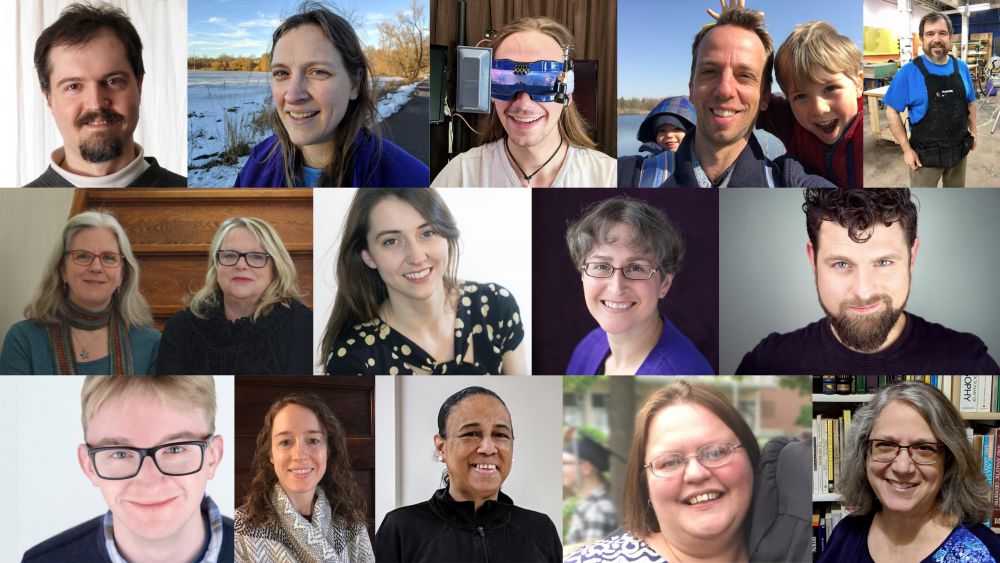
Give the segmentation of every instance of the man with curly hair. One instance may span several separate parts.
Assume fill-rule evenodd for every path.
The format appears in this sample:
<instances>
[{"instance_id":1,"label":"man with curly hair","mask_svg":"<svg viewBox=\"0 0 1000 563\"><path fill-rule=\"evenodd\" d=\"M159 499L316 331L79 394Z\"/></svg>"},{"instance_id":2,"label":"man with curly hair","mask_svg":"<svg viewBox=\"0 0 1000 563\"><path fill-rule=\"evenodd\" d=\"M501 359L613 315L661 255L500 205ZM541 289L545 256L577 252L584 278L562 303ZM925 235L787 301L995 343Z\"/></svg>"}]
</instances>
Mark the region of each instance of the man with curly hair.
<instances>
[{"instance_id":1,"label":"man with curly hair","mask_svg":"<svg viewBox=\"0 0 1000 563\"><path fill-rule=\"evenodd\" d=\"M820 303L827 317L788 334L771 333L747 354L737 369L737 374L898 374L945 373L997 374L1000 368L987 352L987 346L977 336L952 330L904 311L920 243L917 237L917 208L908 189L828 190L805 190L804 210L809 238L806 249L814 276Z\"/></svg>"}]
</instances>

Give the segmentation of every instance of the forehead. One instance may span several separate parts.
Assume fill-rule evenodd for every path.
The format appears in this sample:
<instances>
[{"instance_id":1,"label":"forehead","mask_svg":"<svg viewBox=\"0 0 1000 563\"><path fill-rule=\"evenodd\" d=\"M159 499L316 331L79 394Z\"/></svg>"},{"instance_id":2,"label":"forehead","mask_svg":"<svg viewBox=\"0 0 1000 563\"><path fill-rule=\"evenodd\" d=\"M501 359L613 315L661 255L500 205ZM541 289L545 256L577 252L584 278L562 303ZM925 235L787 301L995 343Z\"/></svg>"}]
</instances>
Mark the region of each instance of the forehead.
<instances>
[{"instance_id":1,"label":"forehead","mask_svg":"<svg viewBox=\"0 0 1000 563\"><path fill-rule=\"evenodd\" d=\"M303 406L295 404L290 404L281 408L276 414L273 421L272 436L278 433L286 431L318 431L322 433L323 429L317 416L312 410Z\"/></svg>"},{"instance_id":2,"label":"forehead","mask_svg":"<svg viewBox=\"0 0 1000 563\"><path fill-rule=\"evenodd\" d=\"M948 32L948 22L943 19L927 20L924 25L924 35L931 33Z\"/></svg>"},{"instance_id":3,"label":"forehead","mask_svg":"<svg viewBox=\"0 0 1000 563\"><path fill-rule=\"evenodd\" d=\"M403 228L415 228L428 222L411 204L394 197L388 197L383 199L372 208L369 218L369 236L384 230L397 230Z\"/></svg>"},{"instance_id":4,"label":"forehead","mask_svg":"<svg viewBox=\"0 0 1000 563\"><path fill-rule=\"evenodd\" d=\"M81 230L74 234L70 241L70 249L97 250L112 250L117 252L119 247L117 239L112 231L105 227L90 227Z\"/></svg>"},{"instance_id":5,"label":"forehead","mask_svg":"<svg viewBox=\"0 0 1000 563\"><path fill-rule=\"evenodd\" d=\"M719 417L703 406L692 403L680 403L668 406L660 410L653 418L649 425L647 449L647 457L665 452L681 452L694 451L707 444L716 442L733 444L738 443L735 433Z\"/></svg>"},{"instance_id":6,"label":"forehead","mask_svg":"<svg viewBox=\"0 0 1000 563\"><path fill-rule=\"evenodd\" d=\"M209 424L204 410L197 408L180 410L162 401L150 392L126 392L106 399L95 412L88 424L86 438L89 443L96 443L111 437L123 438L128 444L141 447L161 443L166 437L181 434L188 434L193 437L201 438L208 434Z\"/></svg>"},{"instance_id":7,"label":"forehead","mask_svg":"<svg viewBox=\"0 0 1000 563\"><path fill-rule=\"evenodd\" d=\"M467 397L454 406L449 413L446 424L448 429L456 429L466 425L475 424L485 427L494 427L500 425L511 426L511 420L508 411L500 401L489 395L480 394Z\"/></svg>"},{"instance_id":8,"label":"forehead","mask_svg":"<svg viewBox=\"0 0 1000 563\"><path fill-rule=\"evenodd\" d=\"M83 43L72 45L58 45L49 50L48 59L50 71L50 78L54 83L64 77L87 75L102 76L116 72L126 72L133 76L132 68L128 61L124 44L111 30L106 28L101 30L87 41Z\"/></svg>"},{"instance_id":9,"label":"forehead","mask_svg":"<svg viewBox=\"0 0 1000 563\"><path fill-rule=\"evenodd\" d=\"M319 25L313 24L306 24L294 28L285 32L274 45L272 65L281 64L291 64L307 62L321 62L334 63L342 67L342 58L339 51Z\"/></svg>"},{"instance_id":10,"label":"forehead","mask_svg":"<svg viewBox=\"0 0 1000 563\"><path fill-rule=\"evenodd\" d=\"M817 240L819 245L817 256L821 259L825 256L835 255L861 258L871 256L883 256L891 254L906 255L908 250L903 229L898 221L893 223L888 228L881 223L875 226L870 239L863 243L856 242L851 239L846 228L833 221L823 221L820 227Z\"/></svg>"},{"instance_id":11,"label":"forehead","mask_svg":"<svg viewBox=\"0 0 1000 563\"><path fill-rule=\"evenodd\" d=\"M494 57L498 59L508 59L521 62L532 62L540 60L547 60L561 62L563 58L563 50L556 39L539 31L526 31L512 34L505 38L495 50Z\"/></svg>"},{"instance_id":12,"label":"forehead","mask_svg":"<svg viewBox=\"0 0 1000 563\"><path fill-rule=\"evenodd\" d=\"M261 243L251 231L243 227L237 227L230 230L223 239L221 247L228 249L242 250L244 246L254 250L263 250Z\"/></svg>"},{"instance_id":13,"label":"forehead","mask_svg":"<svg viewBox=\"0 0 1000 563\"><path fill-rule=\"evenodd\" d=\"M723 66L731 66L755 70L759 75L762 71L766 61L766 55L763 44L757 34L752 31L733 25L724 25L713 29L705 35L698 47L696 67L708 64Z\"/></svg>"},{"instance_id":14,"label":"forehead","mask_svg":"<svg viewBox=\"0 0 1000 563\"><path fill-rule=\"evenodd\" d=\"M870 432L870 437L900 440L912 440L935 441L936 437L926 420L919 411L911 404L905 401L893 400L886 405L875 419Z\"/></svg>"},{"instance_id":15,"label":"forehead","mask_svg":"<svg viewBox=\"0 0 1000 563\"><path fill-rule=\"evenodd\" d=\"M602 233L598 232L597 246L589 254L623 252L627 252L638 257L649 257L650 253L643 249L645 241L640 240L636 231L631 225L624 223L613 223L608 226L606 233L601 237Z\"/></svg>"}]
</instances>

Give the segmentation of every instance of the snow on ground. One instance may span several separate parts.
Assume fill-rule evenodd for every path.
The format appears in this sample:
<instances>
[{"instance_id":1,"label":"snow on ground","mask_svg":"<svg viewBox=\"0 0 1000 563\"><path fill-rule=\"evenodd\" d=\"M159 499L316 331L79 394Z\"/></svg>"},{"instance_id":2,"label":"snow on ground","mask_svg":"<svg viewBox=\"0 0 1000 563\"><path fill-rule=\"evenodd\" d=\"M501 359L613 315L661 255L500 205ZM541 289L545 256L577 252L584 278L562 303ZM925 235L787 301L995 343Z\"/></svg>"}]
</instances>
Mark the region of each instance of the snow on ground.
<instances>
[{"instance_id":1,"label":"snow on ground","mask_svg":"<svg viewBox=\"0 0 1000 563\"><path fill-rule=\"evenodd\" d=\"M188 185L195 187L230 187L249 156L241 157L236 165L226 165L218 163L208 168L194 168L217 160L225 145L226 121L231 119L241 131L249 132L255 115L271 108L269 74L265 72L209 71L189 71L188 76ZM378 120L382 121L395 113L408 102L418 84L410 84L397 89L378 102ZM249 136L248 141L252 147L271 134L267 127L263 130ZM402 79L393 77L385 77L377 79L378 86Z\"/></svg>"}]
</instances>

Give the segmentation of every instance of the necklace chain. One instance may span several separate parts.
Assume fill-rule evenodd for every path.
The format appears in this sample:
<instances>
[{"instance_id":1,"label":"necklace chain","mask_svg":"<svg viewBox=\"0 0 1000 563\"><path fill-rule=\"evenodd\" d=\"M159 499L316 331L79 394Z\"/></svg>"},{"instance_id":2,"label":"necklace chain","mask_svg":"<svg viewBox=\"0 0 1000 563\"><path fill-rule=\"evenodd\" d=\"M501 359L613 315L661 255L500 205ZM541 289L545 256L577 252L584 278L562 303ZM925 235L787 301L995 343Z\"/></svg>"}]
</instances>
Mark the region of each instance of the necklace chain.
<instances>
[{"instance_id":1,"label":"necklace chain","mask_svg":"<svg viewBox=\"0 0 1000 563\"><path fill-rule=\"evenodd\" d=\"M504 141L505 149L511 161L517 168L528 184L528 187L531 187L531 179L547 165L551 162L561 149L564 141L560 135L560 142L557 148L547 160L533 172L529 176L524 170L517 161L511 152L508 145L508 137L504 136Z\"/></svg>"}]
</instances>

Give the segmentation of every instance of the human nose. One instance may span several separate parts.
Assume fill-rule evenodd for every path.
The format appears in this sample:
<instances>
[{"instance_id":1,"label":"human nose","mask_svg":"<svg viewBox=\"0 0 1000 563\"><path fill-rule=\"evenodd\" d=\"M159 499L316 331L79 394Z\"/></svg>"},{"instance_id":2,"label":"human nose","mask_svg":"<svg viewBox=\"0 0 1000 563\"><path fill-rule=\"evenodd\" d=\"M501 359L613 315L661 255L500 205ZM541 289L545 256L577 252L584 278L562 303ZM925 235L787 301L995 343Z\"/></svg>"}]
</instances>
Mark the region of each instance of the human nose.
<instances>
[{"instance_id":1,"label":"human nose","mask_svg":"<svg viewBox=\"0 0 1000 563\"><path fill-rule=\"evenodd\" d=\"M719 76L716 92L717 97L724 99L729 99L735 96L736 88L736 81L732 69L727 67L722 70Z\"/></svg>"},{"instance_id":2,"label":"human nose","mask_svg":"<svg viewBox=\"0 0 1000 563\"><path fill-rule=\"evenodd\" d=\"M711 472L701 464L697 456L691 456L685 461L684 474L683 472L684 481L692 483L700 482L708 478L711 474Z\"/></svg>"},{"instance_id":3,"label":"human nose","mask_svg":"<svg viewBox=\"0 0 1000 563\"><path fill-rule=\"evenodd\" d=\"M855 295L861 299L866 299L875 293L874 275L870 272L863 268L858 268L854 276L853 282Z\"/></svg>"},{"instance_id":4,"label":"human nose","mask_svg":"<svg viewBox=\"0 0 1000 563\"><path fill-rule=\"evenodd\" d=\"M408 263L416 265L423 263L426 253L422 246L415 241L411 241L407 244L406 251L406 259Z\"/></svg>"},{"instance_id":5,"label":"human nose","mask_svg":"<svg viewBox=\"0 0 1000 563\"><path fill-rule=\"evenodd\" d=\"M149 479L155 479L163 476L163 474L156 465L153 455L150 455L143 458L140 463L141 463L139 471L136 476L136 478Z\"/></svg>"},{"instance_id":6,"label":"human nose","mask_svg":"<svg viewBox=\"0 0 1000 563\"><path fill-rule=\"evenodd\" d=\"M485 435L480 441L479 446L477 449L477 453L488 455L493 455L496 451L496 445L491 436Z\"/></svg>"},{"instance_id":7,"label":"human nose","mask_svg":"<svg viewBox=\"0 0 1000 563\"><path fill-rule=\"evenodd\" d=\"M291 75L284 81L285 89L283 98L286 103L296 104L306 100L309 96L308 91L305 84L304 77Z\"/></svg>"},{"instance_id":8,"label":"human nose","mask_svg":"<svg viewBox=\"0 0 1000 563\"><path fill-rule=\"evenodd\" d=\"M293 459L301 459L306 457L306 450L304 446L300 441L296 441L291 448L291 452Z\"/></svg>"},{"instance_id":9,"label":"human nose","mask_svg":"<svg viewBox=\"0 0 1000 563\"><path fill-rule=\"evenodd\" d=\"M896 456L892 463L893 470L898 473L908 473L913 471L915 465L910 454L909 448L900 447Z\"/></svg>"},{"instance_id":10,"label":"human nose","mask_svg":"<svg viewBox=\"0 0 1000 563\"><path fill-rule=\"evenodd\" d=\"M811 105L811 109L814 115L822 116L830 111L830 105L824 97L820 96L815 96Z\"/></svg>"}]
</instances>

